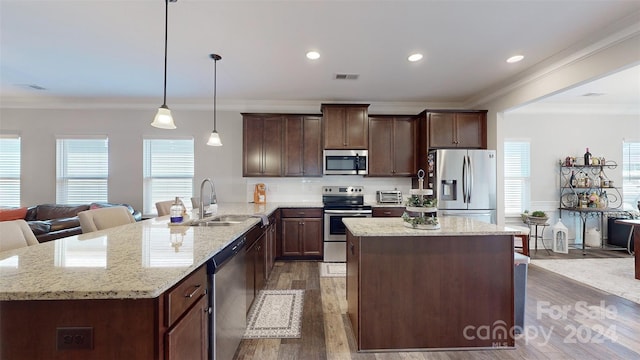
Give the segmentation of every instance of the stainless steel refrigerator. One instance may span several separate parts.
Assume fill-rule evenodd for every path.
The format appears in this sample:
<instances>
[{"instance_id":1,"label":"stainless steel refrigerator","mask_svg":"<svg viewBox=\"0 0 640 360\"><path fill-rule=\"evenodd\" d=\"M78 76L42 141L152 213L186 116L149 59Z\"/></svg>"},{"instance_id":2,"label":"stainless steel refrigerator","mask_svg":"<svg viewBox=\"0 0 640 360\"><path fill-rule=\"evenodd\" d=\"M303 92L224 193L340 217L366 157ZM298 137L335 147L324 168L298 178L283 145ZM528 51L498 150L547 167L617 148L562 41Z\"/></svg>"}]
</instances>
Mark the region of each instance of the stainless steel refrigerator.
<instances>
[{"instance_id":1,"label":"stainless steel refrigerator","mask_svg":"<svg viewBox=\"0 0 640 360\"><path fill-rule=\"evenodd\" d=\"M434 194L438 200L437 204L439 216L453 215L470 217L481 221L497 224L496 213L496 150L480 150L452 149L450 150L433 150L428 153L427 184L434 189Z\"/></svg>"}]
</instances>

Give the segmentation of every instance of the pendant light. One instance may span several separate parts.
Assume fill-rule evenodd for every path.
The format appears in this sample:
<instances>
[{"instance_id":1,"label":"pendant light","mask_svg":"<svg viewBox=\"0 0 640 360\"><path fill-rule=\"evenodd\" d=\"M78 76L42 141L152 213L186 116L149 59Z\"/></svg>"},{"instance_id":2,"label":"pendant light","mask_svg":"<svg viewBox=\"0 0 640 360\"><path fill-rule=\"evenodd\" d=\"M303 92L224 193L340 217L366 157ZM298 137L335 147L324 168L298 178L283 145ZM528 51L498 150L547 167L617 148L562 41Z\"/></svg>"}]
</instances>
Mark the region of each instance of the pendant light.
<instances>
[{"instance_id":1,"label":"pendant light","mask_svg":"<svg viewBox=\"0 0 640 360\"><path fill-rule=\"evenodd\" d=\"M210 54L210 56L214 61L213 94L213 130L207 143L207 145L212 146L223 146L219 135L216 129L216 71L216 65L218 60L221 60L221 56L217 54Z\"/></svg>"},{"instance_id":2,"label":"pendant light","mask_svg":"<svg viewBox=\"0 0 640 360\"><path fill-rule=\"evenodd\" d=\"M165 37L164 68L164 93L163 104L159 108L157 113L151 125L157 128L166 129L175 129L176 127L174 123L172 115L170 110L166 104L167 73L167 50L168 28L168 5L169 1L174 2L178 0L165 0L166 7L165 12Z\"/></svg>"}]
</instances>

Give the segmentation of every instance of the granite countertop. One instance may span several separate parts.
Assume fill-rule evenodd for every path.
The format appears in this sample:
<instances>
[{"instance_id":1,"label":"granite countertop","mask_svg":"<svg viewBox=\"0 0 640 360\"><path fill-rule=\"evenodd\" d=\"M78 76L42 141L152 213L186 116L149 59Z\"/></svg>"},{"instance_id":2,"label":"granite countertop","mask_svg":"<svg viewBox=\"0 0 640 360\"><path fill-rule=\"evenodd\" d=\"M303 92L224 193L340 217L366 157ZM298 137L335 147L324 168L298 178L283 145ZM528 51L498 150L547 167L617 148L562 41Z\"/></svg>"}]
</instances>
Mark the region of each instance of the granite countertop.
<instances>
[{"instance_id":1,"label":"granite countertop","mask_svg":"<svg viewBox=\"0 0 640 360\"><path fill-rule=\"evenodd\" d=\"M442 216L438 218L441 228L436 230L424 230L405 227L402 219L397 217L363 218L344 218L343 221L346 227L353 235L362 237L375 236L456 236L464 235L466 236L493 235L516 235L522 233L519 230L495 225L463 217L451 216Z\"/></svg>"},{"instance_id":2,"label":"granite countertop","mask_svg":"<svg viewBox=\"0 0 640 360\"><path fill-rule=\"evenodd\" d=\"M19 249L0 252L0 300L94 299L154 298L160 295L203 264L221 250L261 221L259 217L253 217L241 223L225 226L202 227L192 226L169 226L169 216L163 216L105 230L65 238ZM251 203L219 203L217 214L260 214L269 215L280 207L322 207L322 203L269 203L260 205ZM172 246L172 241L181 240L180 246Z\"/></svg>"}]
</instances>

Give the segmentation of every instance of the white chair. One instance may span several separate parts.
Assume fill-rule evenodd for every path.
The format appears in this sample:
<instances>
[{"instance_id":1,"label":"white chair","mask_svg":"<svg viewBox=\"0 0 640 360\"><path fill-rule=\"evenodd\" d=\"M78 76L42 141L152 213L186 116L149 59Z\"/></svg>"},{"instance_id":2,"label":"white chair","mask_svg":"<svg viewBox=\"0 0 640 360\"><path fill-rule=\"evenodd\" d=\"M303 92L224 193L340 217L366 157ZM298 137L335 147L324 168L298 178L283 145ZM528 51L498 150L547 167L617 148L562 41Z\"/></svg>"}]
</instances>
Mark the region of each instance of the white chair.
<instances>
[{"instance_id":1,"label":"white chair","mask_svg":"<svg viewBox=\"0 0 640 360\"><path fill-rule=\"evenodd\" d=\"M13 220L11 221L4 221L0 222L0 252L38 244L40 244L25 220Z\"/></svg>"},{"instance_id":2,"label":"white chair","mask_svg":"<svg viewBox=\"0 0 640 360\"><path fill-rule=\"evenodd\" d=\"M80 212L78 214L82 232L85 233L101 230L131 223L135 223L135 219L127 207L121 206L115 206L113 207L109 207L93 209Z\"/></svg>"},{"instance_id":3,"label":"white chair","mask_svg":"<svg viewBox=\"0 0 640 360\"><path fill-rule=\"evenodd\" d=\"M158 216L162 216L169 215L171 206L175 203L175 200L168 200L166 201L156 202L156 207L158 215ZM180 201L178 202L184 206L182 200L178 200Z\"/></svg>"}]
</instances>

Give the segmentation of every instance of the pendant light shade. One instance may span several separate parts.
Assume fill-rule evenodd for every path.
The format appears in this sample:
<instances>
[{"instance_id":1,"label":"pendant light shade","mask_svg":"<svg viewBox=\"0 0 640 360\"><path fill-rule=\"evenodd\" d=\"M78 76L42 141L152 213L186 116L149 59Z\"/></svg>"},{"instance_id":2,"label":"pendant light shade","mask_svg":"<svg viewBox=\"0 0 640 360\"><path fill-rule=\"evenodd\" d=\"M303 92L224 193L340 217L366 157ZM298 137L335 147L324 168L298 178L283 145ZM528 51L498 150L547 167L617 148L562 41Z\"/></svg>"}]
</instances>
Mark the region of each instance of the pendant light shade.
<instances>
[{"instance_id":1,"label":"pendant light shade","mask_svg":"<svg viewBox=\"0 0 640 360\"><path fill-rule=\"evenodd\" d=\"M164 89L163 104L159 108L157 113L151 125L157 128L166 129L175 129L176 127L174 123L172 115L170 110L166 104L167 73L167 50L168 28L168 5L169 1L174 2L178 0L165 0L166 9L165 10L165 39L164 46Z\"/></svg>"},{"instance_id":2,"label":"pendant light shade","mask_svg":"<svg viewBox=\"0 0 640 360\"><path fill-rule=\"evenodd\" d=\"M219 135L216 129L216 70L216 65L218 60L221 60L221 56L217 54L210 54L210 58L214 59L214 66L213 87L214 91L213 92L213 130L206 145L213 146L223 146Z\"/></svg>"}]
</instances>

